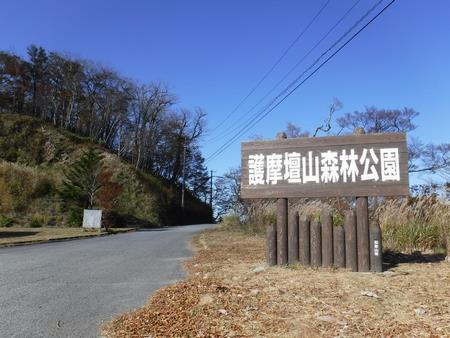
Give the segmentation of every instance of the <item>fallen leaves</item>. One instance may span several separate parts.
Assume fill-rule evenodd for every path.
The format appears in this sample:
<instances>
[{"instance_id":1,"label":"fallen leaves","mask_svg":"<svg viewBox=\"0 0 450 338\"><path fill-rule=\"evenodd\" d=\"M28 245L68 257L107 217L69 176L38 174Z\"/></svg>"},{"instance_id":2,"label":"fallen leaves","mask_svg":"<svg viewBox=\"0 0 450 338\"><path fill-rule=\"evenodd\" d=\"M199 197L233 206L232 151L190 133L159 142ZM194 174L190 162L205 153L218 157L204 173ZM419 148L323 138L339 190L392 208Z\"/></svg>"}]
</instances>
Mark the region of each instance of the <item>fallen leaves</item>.
<instances>
[{"instance_id":1,"label":"fallen leaves","mask_svg":"<svg viewBox=\"0 0 450 338\"><path fill-rule=\"evenodd\" d=\"M105 326L103 334L111 338L140 337L298 337L369 336L450 336L450 289L449 284L450 266L447 262L427 264L407 263L381 274L355 274L343 270L315 269L299 266L293 268L277 267L266 268L264 264L264 238L219 230L203 232L194 242L197 248L195 258L185 263L191 273L186 280L160 290L154 294L144 308L122 315Z\"/></svg>"},{"instance_id":2,"label":"fallen leaves","mask_svg":"<svg viewBox=\"0 0 450 338\"><path fill-rule=\"evenodd\" d=\"M373 298L379 298L379 297L375 292L365 289L363 290L361 290L361 295Z\"/></svg>"}]
</instances>

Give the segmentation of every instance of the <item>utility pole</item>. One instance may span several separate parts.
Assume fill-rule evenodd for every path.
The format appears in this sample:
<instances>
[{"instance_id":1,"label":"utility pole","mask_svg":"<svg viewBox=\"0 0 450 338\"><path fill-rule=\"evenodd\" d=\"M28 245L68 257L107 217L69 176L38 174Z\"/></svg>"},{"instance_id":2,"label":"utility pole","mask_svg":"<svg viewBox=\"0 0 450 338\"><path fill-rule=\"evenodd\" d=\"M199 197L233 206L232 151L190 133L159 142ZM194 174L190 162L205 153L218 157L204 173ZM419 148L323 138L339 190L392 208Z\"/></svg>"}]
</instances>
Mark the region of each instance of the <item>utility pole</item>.
<instances>
[{"instance_id":1,"label":"utility pole","mask_svg":"<svg viewBox=\"0 0 450 338\"><path fill-rule=\"evenodd\" d=\"M185 198L185 175L186 157L186 137L184 137L183 154L183 159L182 178L182 190L181 203L181 207L184 214Z\"/></svg>"},{"instance_id":2,"label":"utility pole","mask_svg":"<svg viewBox=\"0 0 450 338\"><path fill-rule=\"evenodd\" d=\"M212 210L213 191L213 170L211 170L210 183L210 206Z\"/></svg>"}]
</instances>

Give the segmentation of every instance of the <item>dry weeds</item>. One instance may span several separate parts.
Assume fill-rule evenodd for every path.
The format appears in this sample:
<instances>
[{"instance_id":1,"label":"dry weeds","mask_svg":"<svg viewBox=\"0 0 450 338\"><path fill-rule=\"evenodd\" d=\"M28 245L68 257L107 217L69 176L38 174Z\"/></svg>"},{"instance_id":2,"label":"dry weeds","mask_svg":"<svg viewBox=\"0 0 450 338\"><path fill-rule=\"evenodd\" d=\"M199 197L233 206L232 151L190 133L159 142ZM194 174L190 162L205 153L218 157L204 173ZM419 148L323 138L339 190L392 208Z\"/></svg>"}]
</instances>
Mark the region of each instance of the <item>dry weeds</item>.
<instances>
[{"instance_id":1,"label":"dry weeds","mask_svg":"<svg viewBox=\"0 0 450 338\"><path fill-rule=\"evenodd\" d=\"M55 240L101 236L107 234L103 231L95 230L89 230L81 228L55 227L44 227L40 228L24 227L10 227L8 228L0 228L0 246L5 246L23 244L30 244ZM111 233L127 232L134 229L129 228L117 228L111 229Z\"/></svg>"},{"instance_id":2,"label":"dry weeds","mask_svg":"<svg viewBox=\"0 0 450 338\"><path fill-rule=\"evenodd\" d=\"M103 334L111 338L136 337L351 337L371 336L400 337L439 337L450 336L450 264L445 262L419 264L415 263L402 264L382 274L353 273L341 270L327 269L315 269L297 266L290 268L275 267L262 269L264 258L264 239L257 236L217 229L205 232L195 238L194 243L197 249L195 258L186 264L191 274L186 280L160 290L152 296L145 307L121 316L105 326Z\"/></svg>"},{"instance_id":3,"label":"dry weeds","mask_svg":"<svg viewBox=\"0 0 450 338\"><path fill-rule=\"evenodd\" d=\"M431 195L418 197L378 199L378 203L370 203L371 224L380 224L383 231L383 242L386 249L404 252L425 251L444 252L446 249L450 257L450 201ZM333 222L337 225L342 225L344 220L343 215L344 211L352 208L351 199L341 198L332 198L323 200L315 199L290 199L290 210L296 210L301 215L317 218L323 210L329 210L333 215ZM255 200L248 206L248 219L243 226L254 232L263 232L266 225L276 222L276 205L275 200Z\"/></svg>"}]
</instances>

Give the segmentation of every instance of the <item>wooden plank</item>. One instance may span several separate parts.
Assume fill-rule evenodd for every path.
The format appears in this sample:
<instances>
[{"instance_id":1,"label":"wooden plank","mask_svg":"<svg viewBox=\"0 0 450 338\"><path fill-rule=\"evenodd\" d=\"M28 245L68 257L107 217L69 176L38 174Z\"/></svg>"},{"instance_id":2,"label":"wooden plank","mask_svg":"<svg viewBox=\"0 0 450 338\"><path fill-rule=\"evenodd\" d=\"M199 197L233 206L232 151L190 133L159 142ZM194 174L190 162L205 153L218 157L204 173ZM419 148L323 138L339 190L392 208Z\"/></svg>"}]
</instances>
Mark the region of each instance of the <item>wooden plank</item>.
<instances>
[{"instance_id":1,"label":"wooden plank","mask_svg":"<svg viewBox=\"0 0 450 338\"><path fill-rule=\"evenodd\" d=\"M331 267L333 263L333 230L332 217L329 211L323 211L321 214L321 220L322 228L321 232L322 242L322 267Z\"/></svg>"},{"instance_id":2,"label":"wooden plank","mask_svg":"<svg viewBox=\"0 0 450 338\"><path fill-rule=\"evenodd\" d=\"M353 135L334 137L282 139L267 141L246 142L242 143L242 159L241 198L319 197L330 197L337 196L341 197L362 196L385 196L408 195L409 191L408 164L408 154L405 134L399 133ZM399 181L394 177L388 180L386 174L383 182L382 168L381 149L398 148L398 165ZM339 176L337 180L332 181L323 177L324 169L321 156L329 151L337 153ZM249 167L249 155L263 155L264 167L263 179L255 183L250 184ZM358 158L355 163L358 173L355 177L355 183L348 175L344 182L344 175L341 171L343 162L340 157L345 149L347 156L352 149ZM300 153L300 181L288 181L290 176L286 176L286 153ZM275 181L268 178L267 157L273 154L282 155L282 177ZM304 178L309 172L309 151L312 151L313 175L316 171L315 162L317 157L319 161L319 182L308 182ZM372 170L373 164L379 179L369 179L366 175L363 180L362 174L366 171L370 174ZM369 162L366 169L366 162L360 163L364 151ZM372 149L379 162L375 163L369 150ZM388 160L385 155L385 167ZM302 164L305 159L305 168Z\"/></svg>"},{"instance_id":3,"label":"wooden plank","mask_svg":"<svg viewBox=\"0 0 450 338\"><path fill-rule=\"evenodd\" d=\"M317 267L321 266L322 262L321 239L321 223L314 220L312 220L310 224L311 224L310 228L311 240L310 244L311 252L310 257L311 255L311 265L315 267Z\"/></svg>"},{"instance_id":4,"label":"wooden plank","mask_svg":"<svg viewBox=\"0 0 450 338\"><path fill-rule=\"evenodd\" d=\"M342 186L317 188L311 187L302 187L302 189L293 189L290 187L284 189L262 190L258 188L248 188L241 191L241 198L246 199L261 199L265 198L269 199L274 198L287 198L306 197L310 198L333 197L349 197L365 195L370 189L370 194L367 196L407 196L409 193L409 187L403 187L396 185L381 187L370 185L360 185L362 186L355 187L350 191Z\"/></svg>"},{"instance_id":5,"label":"wooden plank","mask_svg":"<svg viewBox=\"0 0 450 338\"><path fill-rule=\"evenodd\" d=\"M272 223L267 226L266 231L266 259L267 263L269 266L273 266L277 264L277 242L276 238L277 234L276 226L277 225Z\"/></svg>"},{"instance_id":6,"label":"wooden plank","mask_svg":"<svg viewBox=\"0 0 450 338\"><path fill-rule=\"evenodd\" d=\"M295 264L299 262L299 224L298 220L299 220L298 212L294 211L289 213L288 228L288 264Z\"/></svg>"},{"instance_id":7,"label":"wooden plank","mask_svg":"<svg viewBox=\"0 0 450 338\"><path fill-rule=\"evenodd\" d=\"M382 267L382 238L380 226L376 225L370 227L370 271L375 272L382 272L383 268Z\"/></svg>"},{"instance_id":8,"label":"wooden plank","mask_svg":"<svg viewBox=\"0 0 450 338\"><path fill-rule=\"evenodd\" d=\"M332 136L320 137L289 138L280 140L285 148L297 148L301 147L306 148L326 146L334 145L339 146L352 145L361 143L370 144L389 143L402 142L406 140L406 135L403 133L371 133L373 134L355 135ZM244 149L248 148L267 149L277 149L279 146L272 140L260 140L254 141L241 142Z\"/></svg>"},{"instance_id":9,"label":"wooden plank","mask_svg":"<svg viewBox=\"0 0 450 338\"><path fill-rule=\"evenodd\" d=\"M333 229L333 265L339 268L345 268L345 245L344 228L340 226L334 226Z\"/></svg>"},{"instance_id":10,"label":"wooden plank","mask_svg":"<svg viewBox=\"0 0 450 338\"><path fill-rule=\"evenodd\" d=\"M310 218L308 217L301 217L299 220L299 256L300 264L307 265L311 264L310 263Z\"/></svg>"},{"instance_id":11,"label":"wooden plank","mask_svg":"<svg viewBox=\"0 0 450 338\"><path fill-rule=\"evenodd\" d=\"M357 197L356 202L356 209L357 231L357 235L358 271L361 272L368 272L370 269L370 258L369 235L369 230L368 207L368 197Z\"/></svg>"},{"instance_id":12,"label":"wooden plank","mask_svg":"<svg viewBox=\"0 0 450 338\"><path fill-rule=\"evenodd\" d=\"M288 199L282 198L277 200L277 265L286 265L288 262L288 251L287 253L288 245L288 239L287 235L288 225Z\"/></svg>"},{"instance_id":13,"label":"wooden plank","mask_svg":"<svg viewBox=\"0 0 450 338\"><path fill-rule=\"evenodd\" d=\"M346 268L350 269L354 272L358 271L357 256L357 240L356 235L357 237L356 226L356 215L353 209L345 212L345 225L344 223L345 231L345 251L346 259L345 257L346 264Z\"/></svg>"}]
</instances>

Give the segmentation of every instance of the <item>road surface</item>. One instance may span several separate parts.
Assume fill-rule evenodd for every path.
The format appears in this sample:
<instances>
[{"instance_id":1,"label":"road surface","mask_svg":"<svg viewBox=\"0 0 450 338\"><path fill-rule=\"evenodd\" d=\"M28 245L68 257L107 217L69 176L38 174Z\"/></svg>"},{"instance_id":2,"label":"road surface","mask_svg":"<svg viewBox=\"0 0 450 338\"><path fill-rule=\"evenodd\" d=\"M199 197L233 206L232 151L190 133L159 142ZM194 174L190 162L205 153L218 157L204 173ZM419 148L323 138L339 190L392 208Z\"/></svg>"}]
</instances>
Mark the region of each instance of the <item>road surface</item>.
<instances>
[{"instance_id":1,"label":"road surface","mask_svg":"<svg viewBox=\"0 0 450 338\"><path fill-rule=\"evenodd\" d=\"M119 314L144 305L151 293L165 285L176 282L185 276L181 263L192 255L188 247L188 239L195 233L211 225L195 225L136 232L97 238L8 248L0 248L0 337L17 338L83 337L81 338L99 337L99 326Z\"/></svg>"}]
</instances>

